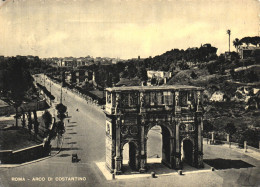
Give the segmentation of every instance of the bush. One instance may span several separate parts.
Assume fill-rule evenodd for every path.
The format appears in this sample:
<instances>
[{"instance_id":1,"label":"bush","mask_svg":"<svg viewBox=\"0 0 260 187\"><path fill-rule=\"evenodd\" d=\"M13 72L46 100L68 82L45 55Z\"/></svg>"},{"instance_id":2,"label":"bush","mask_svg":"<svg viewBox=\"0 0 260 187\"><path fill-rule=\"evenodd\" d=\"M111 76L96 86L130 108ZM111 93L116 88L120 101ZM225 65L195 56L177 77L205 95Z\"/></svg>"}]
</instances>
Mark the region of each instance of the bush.
<instances>
[{"instance_id":1,"label":"bush","mask_svg":"<svg viewBox=\"0 0 260 187\"><path fill-rule=\"evenodd\" d=\"M61 103L60 102L57 106L56 104L56 110L59 111L57 112L61 114L62 112L63 114L67 111L67 107Z\"/></svg>"},{"instance_id":2,"label":"bush","mask_svg":"<svg viewBox=\"0 0 260 187\"><path fill-rule=\"evenodd\" d=\"M198 78L197 74L193 71L192 71L191 75L190 75L192 79L194 79Z\"/></svg>"},{"instance_id":3,"label":"bush","mask_svg":"<svg viewBox=\"0 0 260 187\"><path fill-rule=\"evenodd\" d=\"M48 110L45 110L44 115L43 113L42 117L44 121L46 130L48 130L50 125L52 122L52 116Z\"/></svg>"}]
</instances>

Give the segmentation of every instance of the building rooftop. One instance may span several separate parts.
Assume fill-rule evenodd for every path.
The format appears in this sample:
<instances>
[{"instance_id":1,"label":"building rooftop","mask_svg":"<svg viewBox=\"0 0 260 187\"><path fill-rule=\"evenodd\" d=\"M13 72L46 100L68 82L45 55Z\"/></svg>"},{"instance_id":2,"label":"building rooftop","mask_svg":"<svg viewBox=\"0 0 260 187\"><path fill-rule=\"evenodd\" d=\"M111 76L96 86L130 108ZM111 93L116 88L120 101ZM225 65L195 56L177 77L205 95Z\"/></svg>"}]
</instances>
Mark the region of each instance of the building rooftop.
<instances>
[{"instance_id":1,"label":"building rooftop","mask_svg":"<svg viewBox=\"0 0 260 187\"><path fill-rule=\"evenodd\" d=\"M138 90L142 91L159 90L205 90L201 87L199 87L184 85L165 85L161 86L131 86L115 87L105 89L108 91L113 91L117 92L124 91Z\"/></svg>"}]
</instances>

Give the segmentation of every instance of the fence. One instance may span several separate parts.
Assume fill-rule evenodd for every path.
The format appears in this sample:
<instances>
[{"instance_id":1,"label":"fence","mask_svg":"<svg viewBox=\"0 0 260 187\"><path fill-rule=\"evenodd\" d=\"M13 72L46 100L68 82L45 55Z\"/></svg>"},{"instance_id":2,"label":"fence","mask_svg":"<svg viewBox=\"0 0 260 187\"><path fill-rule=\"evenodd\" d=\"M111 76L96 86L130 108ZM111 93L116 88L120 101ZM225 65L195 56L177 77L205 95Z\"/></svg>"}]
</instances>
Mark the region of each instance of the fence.
<instances>
[{"instance_id":1,"label":"fence","mask_svg":"<svg viewBox=\"0 0 260 187\"><path fill-rule=\"evenodd\" d=\"M244 148L244 143L243 145L235 142L230 142L226 141L216 140L214 138L214 142L212 142L212 139L207 138L203 138L205 142L206 141L208 142L206 143L217 144L224 144L228 145L235 146L239 147ZM248 145L246 146L248 150L250 150L255 151L260 153L260 140L259 142L259 149L256 148Z\"/></svg>"}]
</instances>

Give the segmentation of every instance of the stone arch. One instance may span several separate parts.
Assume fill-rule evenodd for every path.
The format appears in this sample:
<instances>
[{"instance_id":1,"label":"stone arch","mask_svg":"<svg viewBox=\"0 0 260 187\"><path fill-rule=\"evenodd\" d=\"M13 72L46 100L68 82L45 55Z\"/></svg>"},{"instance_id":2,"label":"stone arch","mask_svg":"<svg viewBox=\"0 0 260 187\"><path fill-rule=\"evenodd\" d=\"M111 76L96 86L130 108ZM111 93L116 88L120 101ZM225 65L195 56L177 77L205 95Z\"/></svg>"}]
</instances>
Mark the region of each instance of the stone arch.
<instances>
[{"instance_id":1,"label":"stone arch","mask_svg":"<svg viewBox=\"0 0 260 187\"><path fill-rule=\"evenodd\" d=\"M148 124L145 129L145 135L146 139L149 132L149 130L155 126L157 126L157 125L161 127L163 126L163 127L167 128L170 133L171 136L173 136L173 130L170 124L171 123L164 122L166 123L151 122L149 123Z\"/></svg>"},{"instance_id":2,"label":"stone arch","mask_svg":"<svg viewBox=\"0 0 260 187\"><path fill-rule=\"evenodd\" d=\"M137 140L130 139L126 139L122 141L121 143L121 147L120 147L122 151L123 149L124 145L131 142L132 143L134 143L137 148L138 149L139 149L139 145L137 141Z\"/></svg>"}]
</instances>

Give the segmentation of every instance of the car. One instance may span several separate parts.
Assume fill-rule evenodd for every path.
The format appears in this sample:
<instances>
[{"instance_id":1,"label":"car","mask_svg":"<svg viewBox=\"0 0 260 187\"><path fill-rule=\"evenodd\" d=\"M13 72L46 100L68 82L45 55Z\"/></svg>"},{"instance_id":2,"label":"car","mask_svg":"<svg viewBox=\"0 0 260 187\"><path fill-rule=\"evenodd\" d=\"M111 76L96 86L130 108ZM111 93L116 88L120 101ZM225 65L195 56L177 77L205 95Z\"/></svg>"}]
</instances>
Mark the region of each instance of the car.
<instances>
[{"instance_id":1,"label":"car","mask_svg":"<svg viewBox=\"0 0 260 187\"><path fill-rule=\"evenodd\" d=\"M72 162L78 162L78 158L77 154L72 154Z\"/></svg>"}]
</instances>

